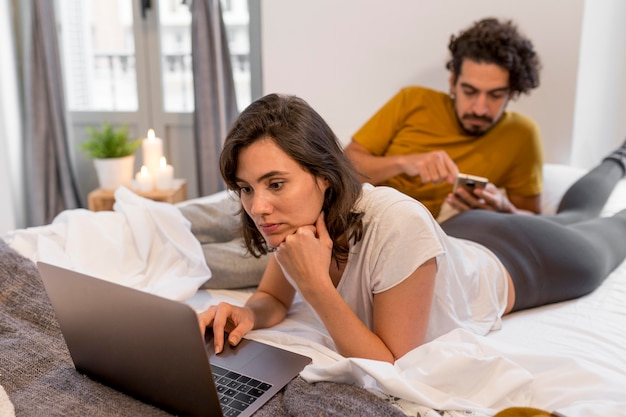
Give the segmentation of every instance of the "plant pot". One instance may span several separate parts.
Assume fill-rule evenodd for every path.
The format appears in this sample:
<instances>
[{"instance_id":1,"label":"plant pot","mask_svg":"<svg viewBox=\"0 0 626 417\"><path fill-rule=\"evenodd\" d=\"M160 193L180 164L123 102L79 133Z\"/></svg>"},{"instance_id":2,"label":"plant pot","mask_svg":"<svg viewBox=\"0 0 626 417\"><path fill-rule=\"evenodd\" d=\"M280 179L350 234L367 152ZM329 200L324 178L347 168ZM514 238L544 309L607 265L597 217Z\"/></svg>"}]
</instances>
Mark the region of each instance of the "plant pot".
<instances>
[{"instance_id":1,"label":"plant pot","mask_svg":"<svg viewBox=\"0 0 626 417\"><path fill-rule=\"evenodd\" d=\"M130 187L132 183L134 166L134 155L130 155L125 157L117 158L94 159L94 163L99 183L99 188L107 190L115 190L120 186Z\"/></svg>"}]
</instances>

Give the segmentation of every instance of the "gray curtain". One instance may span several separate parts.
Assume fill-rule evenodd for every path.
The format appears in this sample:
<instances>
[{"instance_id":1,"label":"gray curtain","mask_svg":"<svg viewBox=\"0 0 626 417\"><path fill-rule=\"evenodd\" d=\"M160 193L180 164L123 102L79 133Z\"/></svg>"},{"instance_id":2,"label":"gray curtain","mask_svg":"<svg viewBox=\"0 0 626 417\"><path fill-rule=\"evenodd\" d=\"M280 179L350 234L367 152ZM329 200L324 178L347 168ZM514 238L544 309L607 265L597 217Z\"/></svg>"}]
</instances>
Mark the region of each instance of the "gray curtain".
<instances>
[{"instance_id":1,"label":"gray curtain","mask_svg":"<svg viewBox=\"0 0 626 417\"><path fill-rule=\"evenodd\" d=\"M191 5L192 17L192 52L195 106L194 119L195 150L196 158L199 196L207 195L225 189L220 175L218 162L224 138L232 123L238 115L232 69L225 27L223 22L219 0L193 0Z\"/></svg>"},{"instance_id":2,"label":"gray curtain","mask_svg":"<svg viewBox=\"0 0 626 417\"><path fill-rule=\"evenodd\" d=\"M31 33L30 58L26 89L27 93L25 114L26 136L25 156L29 194L28 221L29 225L40 225L49 223L57 214L66 209L81 207L80 196L76 179L72 170L68 147L65 103L53 1L47 0L31 0L30 29Z\"/></svg>"}]
</instances>

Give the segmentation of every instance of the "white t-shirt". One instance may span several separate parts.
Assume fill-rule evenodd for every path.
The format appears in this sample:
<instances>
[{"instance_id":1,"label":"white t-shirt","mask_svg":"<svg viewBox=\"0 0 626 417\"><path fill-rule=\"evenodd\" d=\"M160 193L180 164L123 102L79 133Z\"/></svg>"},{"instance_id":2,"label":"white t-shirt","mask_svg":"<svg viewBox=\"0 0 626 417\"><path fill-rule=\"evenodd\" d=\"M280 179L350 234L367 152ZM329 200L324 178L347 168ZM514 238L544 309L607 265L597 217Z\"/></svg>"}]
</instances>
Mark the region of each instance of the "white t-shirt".
<instances>
[{"instance_id":1,"label":"white t-shirt","mask_svg":"<svg viewBox=\"0 0 626 417\"><path fill-rule=\"evenodd\" d=\"M410 276L418 267L435 256L437 263L436 284L430 319L426 335L426 343L456 328L464 328L481 335L501 327L501 317L506 307L508 289L505 268L490 250L473 242L447 236L427 209L418 201L392 188L365 184L361 199L357 202L356 211L364 212L363 223L363 238L355 245L351 246L348 261L337 290L355 313L368 328L373 329L373 295L394 287ZM297 288L290 276L288 280ZM420 301L417 293L416 302Z\"/></svg>"}]
</instances>

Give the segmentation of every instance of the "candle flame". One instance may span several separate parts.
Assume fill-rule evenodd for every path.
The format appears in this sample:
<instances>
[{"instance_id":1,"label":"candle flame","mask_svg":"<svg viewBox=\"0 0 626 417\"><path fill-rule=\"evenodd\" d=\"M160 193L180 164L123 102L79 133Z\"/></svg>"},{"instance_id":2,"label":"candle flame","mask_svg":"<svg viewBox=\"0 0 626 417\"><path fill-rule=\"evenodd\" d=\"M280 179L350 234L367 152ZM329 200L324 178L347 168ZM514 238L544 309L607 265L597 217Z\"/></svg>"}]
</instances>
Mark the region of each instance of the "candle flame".
<instances>
[{"instance_id":1,"label":"candle flame","mask_svg":"<svg viewBox=\"0 0 626 417\"><path fill-rule=\"evenodd\" d=\"M155 137L155 133L153 129L149 129L147 133L147 136L149 140L153 140Z\"/></svg>"},{"instance_id":2,"label":"candle flame","mask_svg":"<svg viewBox=\"0 0 626 417\"><path fill-rule=\"evenodd\" d=\"M160 167L164 168L165 167L167 166L166 158L163 156L161 156L160 159Z\"/></svg>"}]
</instances>

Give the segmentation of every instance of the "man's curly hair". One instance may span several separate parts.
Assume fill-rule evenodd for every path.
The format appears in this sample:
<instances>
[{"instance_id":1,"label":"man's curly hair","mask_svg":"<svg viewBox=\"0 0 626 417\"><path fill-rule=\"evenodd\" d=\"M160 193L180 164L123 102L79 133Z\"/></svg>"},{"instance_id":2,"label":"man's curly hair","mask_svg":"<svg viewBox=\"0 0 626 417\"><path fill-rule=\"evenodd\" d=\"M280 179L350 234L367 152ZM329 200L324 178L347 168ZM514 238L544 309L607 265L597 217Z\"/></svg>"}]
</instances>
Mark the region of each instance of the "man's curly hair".
<instances>
[{"instance_id":1,"label":"man's curly hair","mask_svg":"<svg viewBox=\"0 0 626 417\"><path fill-rule=\"evenodd\" d=\"M540 63L539 58L534 50L532 42L520 34L511 20L501 22L494 18L486 18L476 22L469 29L460 32L458 36L452 35L448 47L453 57L446 63L446 68L454 73L455 81L460 73L463 60L468 59L480 63L492 63L509 70L509 84L511 95L515 97L522 93L527 94L533 89L539 86L539 77Z\"/></svg>"}]
</instances>

